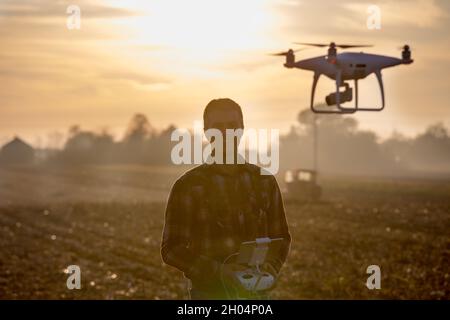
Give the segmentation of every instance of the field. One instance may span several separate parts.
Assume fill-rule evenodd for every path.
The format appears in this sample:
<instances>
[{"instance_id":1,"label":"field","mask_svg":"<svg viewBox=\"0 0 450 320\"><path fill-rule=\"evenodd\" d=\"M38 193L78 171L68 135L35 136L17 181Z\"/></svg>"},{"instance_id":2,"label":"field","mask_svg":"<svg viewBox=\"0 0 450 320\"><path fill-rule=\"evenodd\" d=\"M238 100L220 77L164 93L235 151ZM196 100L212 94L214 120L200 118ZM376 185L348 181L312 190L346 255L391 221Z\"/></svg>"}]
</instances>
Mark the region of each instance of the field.
<instances>
[{"instance_id":1,"label":"field","mask_svg":"<svg viewBox=\"0 0 450 320\"><path fill-rule=\"evenodd\" d=\"M165 202L171 185L184 169L171 167L105 166L101 167L22 167L0 168L0 299L187 299L185 281L179 272L161 262L159 249L164 217ZM301 204L293 202L286 202L287 216L293 240L290 255L272 297L279 299L450 299L450 180L435 181L429 180L333 177L324 177L321 182L324 189L323 201L317 203ZM70 265L80 265L82 274L82 290L67 290L65 269ZM368 276L365 269L370 265L380 265L382 277L380 290L370 290L364 285Z\"/></svg>"}]
</instances>

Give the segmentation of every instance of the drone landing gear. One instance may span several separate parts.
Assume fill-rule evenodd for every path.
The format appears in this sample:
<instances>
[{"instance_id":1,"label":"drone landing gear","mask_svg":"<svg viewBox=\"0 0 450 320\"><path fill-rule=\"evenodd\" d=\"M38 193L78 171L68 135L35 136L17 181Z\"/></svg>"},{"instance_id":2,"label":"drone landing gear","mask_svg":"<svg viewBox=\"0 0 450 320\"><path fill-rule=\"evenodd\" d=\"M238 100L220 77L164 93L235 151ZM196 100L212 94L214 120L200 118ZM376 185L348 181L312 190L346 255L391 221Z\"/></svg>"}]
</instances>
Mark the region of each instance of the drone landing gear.
<instances>
[{"instance_id":1,"label":"drone landing gear","mask_svg":"<svg viewBox=\"0 0 450 320\"><path fill-rule=\"evenodd\" d=\"M339 91L338 82L338 76L339 78L339 82L341 75L339 71L336 78L337 92L336 91L337 98L337 102L336 104L339 109L345 112L368 111L381 111L384 109L385 105L384 89L381 72L380 70L376 70L375 73L380 89L382 101L382 106L377 108L373 108L359 107L358 104L358 80L356 79L354 80L355 88L355 107L353 108L342 107L340 104L341 93L340 95ZM348 100L343 100L343 102L346 102L350 100Z\"/></svg>"},{"instance_id":2,"label":"drone landing gear","mask_svg":"<svg viewBox=\"0 0 450 320\"><path fill-rule=\"evenodd\" d=\"M353 96L353 90L349 87L348 83L342 82L341 75L341 71L336 72L336 92L329 94L326 98L327 106L336 105L337 109L331 110L327 110L319 109L315 108L314 103L314 99L316 87L321 74L317 73L314 74L313 83L311 94L311 103L310 108L314 113L331 114L351 114L357 111L382 111L385 106L385 100L384 89L381 72L380 70L376 70L375 73L380 89L382 101L381 107L373 108L359 107L358 102L358 79L354 79L355 97L355 104L353 108L345 107L341 106L341 102L348 102L352 100ZM341 92L339 87L345 87L345 91Z\"/></svg>"}]
</instances>

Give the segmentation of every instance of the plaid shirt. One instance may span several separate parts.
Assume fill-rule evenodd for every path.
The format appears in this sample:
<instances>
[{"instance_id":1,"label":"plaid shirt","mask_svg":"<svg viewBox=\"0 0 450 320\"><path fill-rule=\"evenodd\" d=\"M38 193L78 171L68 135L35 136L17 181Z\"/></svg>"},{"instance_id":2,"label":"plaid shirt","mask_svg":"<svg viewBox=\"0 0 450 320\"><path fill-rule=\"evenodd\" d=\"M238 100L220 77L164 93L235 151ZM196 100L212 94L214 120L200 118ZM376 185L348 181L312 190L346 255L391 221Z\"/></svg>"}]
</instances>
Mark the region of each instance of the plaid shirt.
<instances>
[{"instance_id":1,"label":"plaid shirt","mask_svg":"<svg viewBox=\"0 0 450 320\"><path fill-rule=\"evenodd\" d=\"M176 181L171 191L167 204L161 251L164 262L182 271L187 278L191 279L193 283L212 282L218 279L220 266L229 255L239 251L240 245L243 241L252 241L260 237L283 238L283 244L277 256L273 257L268 263L278 274L287 256L291 240L285 216L285 212L279 188L275 178L271 175L261 175L259 166L246 163L238 166L237 172L232 173L224 170L224 165L206 164L201 165L189 171Z\"/></svg>"}]
</instances>

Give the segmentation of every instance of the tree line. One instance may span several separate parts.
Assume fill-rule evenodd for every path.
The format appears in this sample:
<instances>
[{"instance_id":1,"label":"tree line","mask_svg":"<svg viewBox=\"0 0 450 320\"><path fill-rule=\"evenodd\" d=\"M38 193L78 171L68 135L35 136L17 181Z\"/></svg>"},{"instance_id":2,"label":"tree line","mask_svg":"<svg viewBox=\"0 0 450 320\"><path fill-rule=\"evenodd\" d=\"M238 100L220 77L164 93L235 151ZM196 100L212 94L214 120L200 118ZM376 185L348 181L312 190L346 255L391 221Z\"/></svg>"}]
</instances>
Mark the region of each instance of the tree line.
<instances>
[{"instance_id":1,"label":"tree line","mask_svg":"<svg viewBox=\"0 0 450 320\"><path fill-rule=\"evenodd\" d=\"M407 174L411 172L426 173L450 172L450 133L443 123L433 124L414 137L408 137L396 132L382 142L374 131L360 129L356 119L350 116L330 115L316 115L307 109L299 113L295 122L288 133L280 137L280 169L299 168L313 168L314 136L317 140L317 169L323 172L365 174L384 174L388 175ZM175 142L171 142L171 134L176 128L173 124L162 130L154 129L144 114L135 114L131 120L122 138L118 141L107 131L95 132L81 129L78 125L71 127L63 149L54 153L47 161L54 163L87 164L100 164L123 163L164 165L171 164L170 154ZM314 120L316 125L316 130L314 130Z\"/></svg>"}]
</instances>

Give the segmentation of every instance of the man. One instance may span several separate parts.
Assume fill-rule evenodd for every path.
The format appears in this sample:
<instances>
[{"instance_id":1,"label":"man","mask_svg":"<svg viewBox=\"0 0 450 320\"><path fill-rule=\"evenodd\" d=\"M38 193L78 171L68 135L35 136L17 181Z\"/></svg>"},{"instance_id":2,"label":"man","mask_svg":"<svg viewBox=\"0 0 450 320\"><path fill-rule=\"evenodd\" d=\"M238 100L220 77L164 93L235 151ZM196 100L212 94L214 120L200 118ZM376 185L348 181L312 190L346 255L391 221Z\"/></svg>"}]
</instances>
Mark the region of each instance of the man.
<instances>
[{"instance_id":1,"label":"man","mask_svg":"<svg viewBox=\"0 0 450 320\"><path fill-rule=\"evenodd\" d=\"M234 139L233 148L235 157L231 164L227 164L226 143L226 129L244 129L242 111L239 105L231 99L217 99L211 101L206 107L203 114L204 130L217 129L223 134L223 155L214 154L216 162L211 164L205 163L187 172L175 182L169 197L165 215L165 224L161 248L162 257L164 262L180 270L191 282L190 295L191 299L218 299L237 298L229 293L239 292L239 283L235 275L235 271L243 268L233 261L233 254L239 251L240 244L245 241L253 241L257 238L265 237L274 238L283 238L281 249L264 264L263 269L276 277L287 257L291 240L285 216L284 208L278 184L272 175L262 175L260 167L245 162L237 161L239 139ZM237 291L229 290L237 287Z\"/></svg>"}]
</instances>

